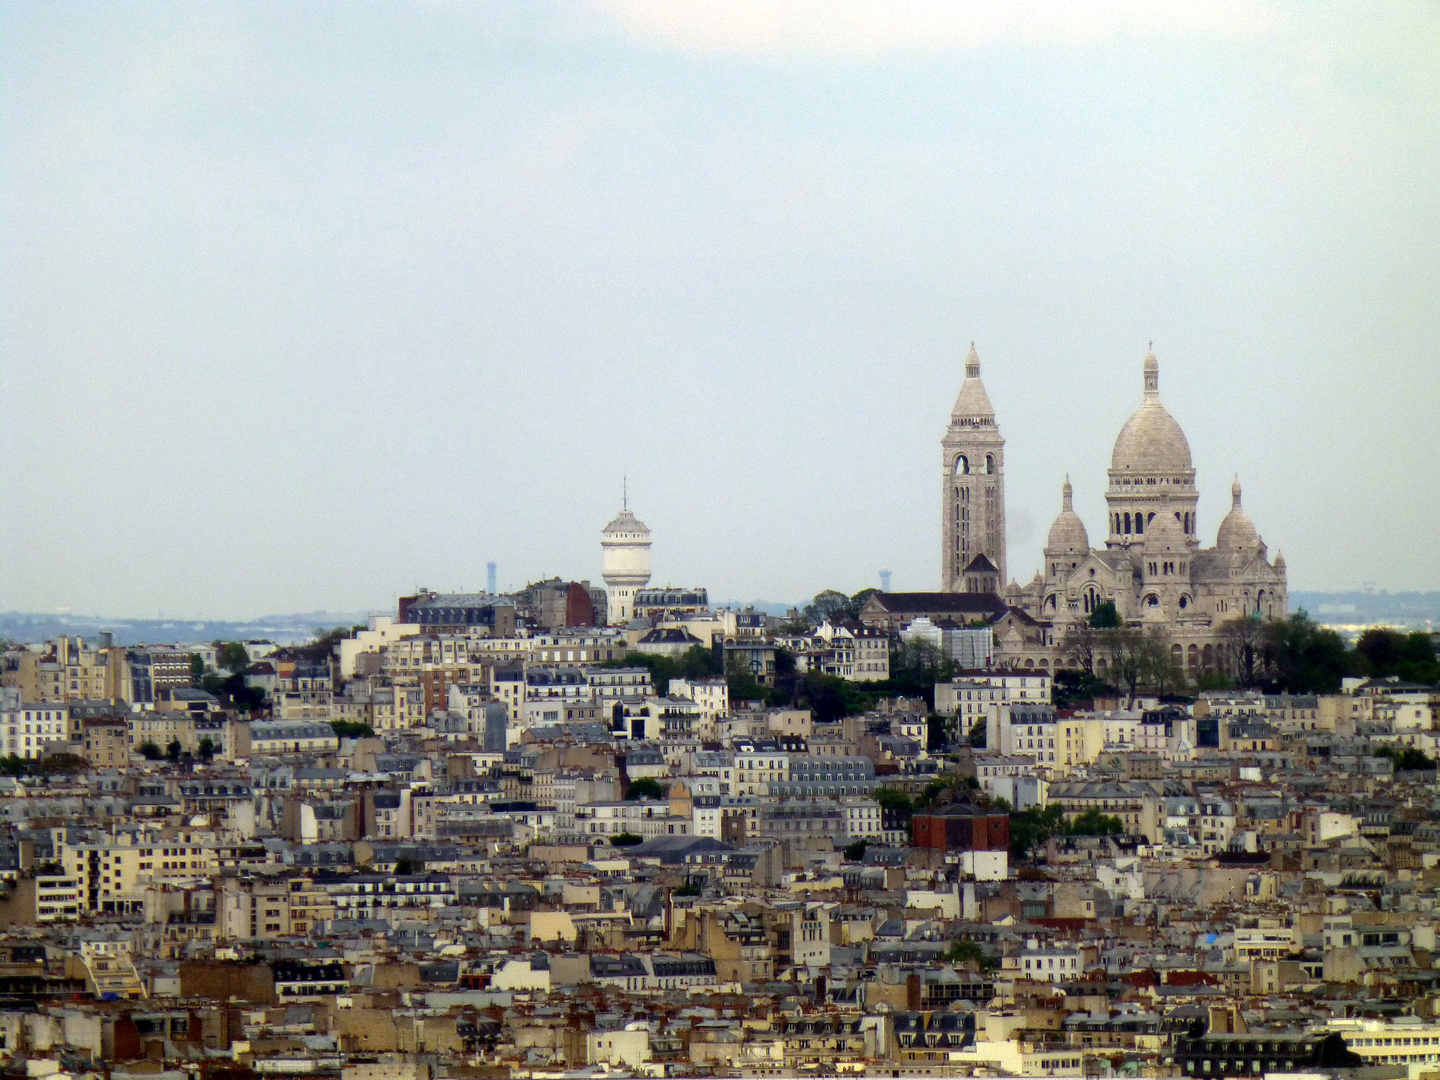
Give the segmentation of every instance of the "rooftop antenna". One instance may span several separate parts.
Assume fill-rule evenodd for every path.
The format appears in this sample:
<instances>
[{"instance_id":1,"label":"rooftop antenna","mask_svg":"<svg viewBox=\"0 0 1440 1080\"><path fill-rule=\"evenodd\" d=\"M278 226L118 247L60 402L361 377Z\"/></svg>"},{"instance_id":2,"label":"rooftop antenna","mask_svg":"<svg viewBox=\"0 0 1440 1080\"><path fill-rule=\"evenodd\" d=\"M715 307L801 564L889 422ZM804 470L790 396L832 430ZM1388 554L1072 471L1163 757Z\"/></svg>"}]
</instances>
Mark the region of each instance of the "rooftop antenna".
<instances>
[{"instance_id":1,"label":"rooftop antenna","mask_svg":"<svg viewBox=\"0 0 1440 1080\"><path fill-rule=\"evenodd\" d=\"M628 511L628 476L622 476L622 510Z\"/></svg>"}]
</instances>

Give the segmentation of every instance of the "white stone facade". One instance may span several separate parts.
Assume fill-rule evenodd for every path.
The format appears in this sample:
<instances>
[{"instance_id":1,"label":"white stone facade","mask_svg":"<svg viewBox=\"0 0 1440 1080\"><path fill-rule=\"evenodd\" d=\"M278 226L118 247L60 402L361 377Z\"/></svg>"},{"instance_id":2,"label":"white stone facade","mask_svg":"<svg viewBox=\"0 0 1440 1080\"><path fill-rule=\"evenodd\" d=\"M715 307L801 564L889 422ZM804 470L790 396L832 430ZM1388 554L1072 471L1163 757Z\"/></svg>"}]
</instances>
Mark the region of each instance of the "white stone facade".
<instances>
[{"instance_id":1,"label":"white stone facade","mask_svg":"<svg viewBox=\"0 0 1440 1080\"><path fill-rule=\"evenodd\" d=\"M1270 560L1267 547L1242 507L1239 481L1232 485L1230 510L1218 528L1216 546L1202 549L1197 524L1198 489L1189 446L1181 427L1159 402L1158 363L1152 353L1144 359L1142 404L1123 427L1114 445L1107 492L1108 520L1104 547L1091 548L1085 526L1073 509L1071 484L1065 480L1061 509L1048 534L1042 571L1023 587L1011 583L1003 597L1039 622L1039 632L1024 640L1001 641L1007 665L1052 669L1061 659L1060 644L1068 627L1087 619L1097 605L1111 601L1127 626L1161 628L1169 634L1176 659L1193 675L1216 665L1220 626L1241 615L1283 618L1288 611L1286 571L1283 555Z\"/></svg>"},{"instance_id":2,"label":"white stone facade","mask_svg":"<svg viewBox=\"0 0 1440 1080\"><path fill-rule=\"evenodd\" d=\"M651 574L650 557L651 531L628 509L628 504L602 531L603 578L607 591L607 616L610 624L624 626L634 616L636 593L648 584Z\"/></svg>"}]
</instances>

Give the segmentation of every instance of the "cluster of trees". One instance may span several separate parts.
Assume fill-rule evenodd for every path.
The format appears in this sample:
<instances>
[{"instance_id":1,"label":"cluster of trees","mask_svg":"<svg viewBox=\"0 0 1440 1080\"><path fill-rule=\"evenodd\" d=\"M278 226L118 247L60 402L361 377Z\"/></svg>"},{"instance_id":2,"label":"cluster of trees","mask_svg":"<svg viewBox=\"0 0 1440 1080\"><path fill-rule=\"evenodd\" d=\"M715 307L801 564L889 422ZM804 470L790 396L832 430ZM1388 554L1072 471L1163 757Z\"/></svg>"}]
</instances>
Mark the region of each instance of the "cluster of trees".
<instances>
[{"instance_id":1,"label":"cluster of trees","mask_svg":"<svg viewBox=\"0 0 1440 1080\"><path fill-rule=\"evenodd\" d=\"M1421 771L1437 769L1437 762L1417 748L1385 745L1373 750L1373 756L1390 758L1396 771Z\"/></svg>"},{"instance_id":2,"label":"cluster of trees","mask_svg":"<svg viewBox=\"0 0 1440 1080\"><path fill-rule=\"evenodd\" d=\"M88 763L84 757L67 753L58 753L39 759L28 759L12 754L0 758L0 775L15 777L30 775L36 776L71 775L84 772L88 769Z\"/></svg>"},{"instance_id":3,"label":"cluster of trees","mask_svg":"<svg viewBox=\"0 0 1440 1080\"><path fill-rule=\"evenodd\" d=\"M370 725L357 721L336 720L328 722L339 738L366 738L373 737L375 733Z\"/></svg>"},{"instance_id":4,"label":"cluster of trees","mask_svg":"<svg viewBox=\"0 0 1440 1080\"><path fill-rule=\"evenodd\" d=\"M1043 845L1053 836L1101 836L1122 834L1125 828L1120 818L1091 809L1067 820L1063 808L1057 804L1050 804L1043 808L1035 807L1022 812L1010 812L1010 856L1017 861L1027 861L1035 849ZM996 805L1004 807L1004 800L997 800Z\"/></svg>"},{"instance_id":5,"label":"cluster of trees","mask_svg":"<svg viewBox=\"0 0 1440 1080\"><path fill-rule=\"evenodd\" d=\"M142 743L136 749L148 761L168 760L172 763L179 763L184 755L183 747L179 739L172 739L163 751L153 740ZM195 758L202 761L211 761L219 749L210 737L204 737L197 743Z\"/></svg>"},{"instance_id":6,"label":"cluster of trees","mask_svg":"<svg viewBox=\"0 0 1440 1080\"><path fill-rule=\"evenodd\" d=\"M962 939L955 939L943 955L943 959L951 963L973 962L983 971L995 970L1000 966L999 958L989 953L973 941Z\"/></svg>"},{"instance_id":7,"label":"cluster of trees","mask_svg":"<svg viewBox=\"0 0 1440 1080\"><path fill-rule=\"evenodd\" d=\"M801 633L824 621L833 623L858 620L860 611L871 596L880 591L874 588L866 588L849 596L837 590L827 589L815 595L811 602L800 610L800 621L786 624L782 629L791 633Z\"/></svg>"},{"instance_id":8,"label":"cluster of trees","mask_svg":"<svg viewBox=\"0 0 1440 1080\"><path fill-rule=\"evenodd\" d=\"M208 672L200 679L200 687L220 700L222 706L240 711L251 712L261 709L266 699L265 691L258 687L249 686L244 673L234 673L223 677L215 672Z\"/></svg>"},{"instance_id":9,"label":"cluster of trees","mask_svg":"<svg viewBox=\"0 0 1440 1080\"><path fill-rule=\"evenodd\" d=\"M1094 692L1107 685L1112 685L1132 695L1142 686L1163 696L1185 686L1185 671L1172 650L1172 641L1161 627L1143 631L1124 626L1112 601L1098 604L1087 623L1077 625L1068 630L1061 644L1065 659L1075 671L1089 677L1091 684L1084 687ZM1102 670L1108 683L1098 677Z\"/></svg>"},{"instance_id":10,"label":"cluster of trees","mask_svg":"<svg viewBox=\"0 0 1440 1080\"><path fill-rule=\"evenodd\" d=\"M670 680L677 678L694 679L724 675L713 651L696 644L678 658L646 653L629 652L623 659L604 662L604 667L643 667L649 670L656 692L662 696L668 693Z\"/></svg>"},{"instance_id":11,"label":"cluster of trees","mask_svg":"<svg viewBox=\"0 0 1440 1080\"><path fill-rule=\"evenodd\" d=\"M1365 631L1351 648L1338 633L1319 625L1302 610L1282 619L1264 620L1257 616L1235 618L1220 626L1220 640L1204 670L1193 681L1165 628L1138 629L1121 625L1112 604L1100 604L1088 623L1072 628L1061 642L1064 655L1074 671L1057 675L1057 704L1065 705L1111 688L1133 694L1142 688L1164 696L1192 690L1241 688L1294 693L1332 693L1339 690L1343 677L1397 677L1429 686L1440 682L1440 666L1430 634L1375 628Z\"/></svg>"},{"instance_id":12,"label":"cluster of trees","mask_svg":"<svg viewBox=\"0 0 1440 1080\"><path fill-rule=\"evenodd\" d=\"M636 801L648 799L658 800L664 798L667 793L667 788L654 778L645 777L637 779L630 784L625 795L625 801Z\"/></svg>"},{"instance_id":13,"label":"cluster of trees","mask_svg":"<svg viewBox=\"0 0 1440 1080\"><path fill-rule=\"evenodd\" d=\"M292 650L302 662L309 664L328 664L333 654L335 644L339 641L355 637L357 633L368 628L363 624L358 624L351 627L338 627L325 631L318 632L312 641L302 646L294 647Z\"/></svg>"},{"instance_id":14,"label":"cluster of trees","mask_svg":"<svg viewBox=\"0 0 1440 1080\"><path fill-rule=\"evenodd\" d=\"M897 812L907 817L916 811L950 803L962 794L961 789L973 789L979 786L972 778L964 778L955 773L945 773L930 781L917 798L913 799L903 792L893 788L881 787L876 789L873 796L883 810Z\"/></svg>"},{"instance_id":15,"label":"cluster of trees","mask_svg":"<svg viewBox=\"0 0 1440 1080\"><path fill-rule=\"evenodd\" d=\"M212 643L217 651L217 668L207 668L198 654L191 656L193 684L216 697L224 707L247 712L254 712L262 707L266 696L263 690L248 685L246 679L250 669L250 658L242 643L217 640Z\"/></svg>"}]
</instances>

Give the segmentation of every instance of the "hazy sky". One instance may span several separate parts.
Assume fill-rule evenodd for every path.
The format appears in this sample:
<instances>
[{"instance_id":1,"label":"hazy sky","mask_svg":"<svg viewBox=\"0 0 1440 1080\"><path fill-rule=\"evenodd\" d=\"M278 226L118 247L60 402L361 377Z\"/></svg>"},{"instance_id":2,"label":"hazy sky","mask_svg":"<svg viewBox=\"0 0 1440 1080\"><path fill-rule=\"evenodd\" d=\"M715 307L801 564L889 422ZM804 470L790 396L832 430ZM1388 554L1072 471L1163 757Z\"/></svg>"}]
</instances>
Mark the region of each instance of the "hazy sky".
<instances>
[{"instance_id":1,"label":"hazy sky","mask_svg":"<svg viewBox=\"0 0 1440 1080\"><path fill-rule=\"evenodd\" d=\"M1029 579L1068 471L1093 541L1103 539L1105 470L1116 431L1140 400L1140 361L1153 338L1164 401L1188 433L1199 474L1202 533L1211 544L1236 471L1257 528L1287 558L1292 588L1440 588L1440 6L1426 3L876 2L320 3L9 3L0 14L0 608L219 617L382 606L412 587L479 588L492 558L505 586L546 575L599 579L599 537L628 473L632 506L655 532L653 584L707 585L715 597L801 599L826 586L857 590L890 568L895 589L935 589L939 573L939 442L974 338L1006 444L1010 573Z\"/></svg>"}]
</instances>

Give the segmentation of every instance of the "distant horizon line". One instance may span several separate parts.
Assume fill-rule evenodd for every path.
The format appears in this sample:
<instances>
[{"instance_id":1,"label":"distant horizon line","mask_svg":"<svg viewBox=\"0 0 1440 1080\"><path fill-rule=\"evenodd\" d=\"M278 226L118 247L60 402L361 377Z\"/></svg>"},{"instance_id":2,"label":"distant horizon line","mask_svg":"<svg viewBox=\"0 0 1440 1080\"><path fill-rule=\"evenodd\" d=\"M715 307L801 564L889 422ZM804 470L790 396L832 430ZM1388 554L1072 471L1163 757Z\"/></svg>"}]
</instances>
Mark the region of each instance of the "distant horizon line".
<instances>
[{"instance_id":1,"label":"distant horizon line","mask_svg":"<svg viewBox=\"0 0 1440 1080\"><path fill-rule=\"evenodd\" d=\"M225 623L244 625L270 621L298 619L329 621L385 616L395 612L393 605L366 609L316 609L264 613L251 617L191 615L158 613L154 615L93 614L66 609L40 610L0 609L0 620L18 619L37 620L71 620L91 622L113 621L117 623ZM1411 597L1440 599L1440 589L1402 589L1351 587L1339 589L1304 588L1288 590L1289 596L1342 598L1387 597L1396 598ZM784 600L761 598L730 598L714 601L711 607L722 608L749 605L771 607L801 608L813 600L813 595L799 600ZM933 592L937 589L897 589L892 592ZM1289 610L1298 610L1298 606L1292 603ZM868 585L854 591L876 587Z\"/></svg>"}]
</instances>

